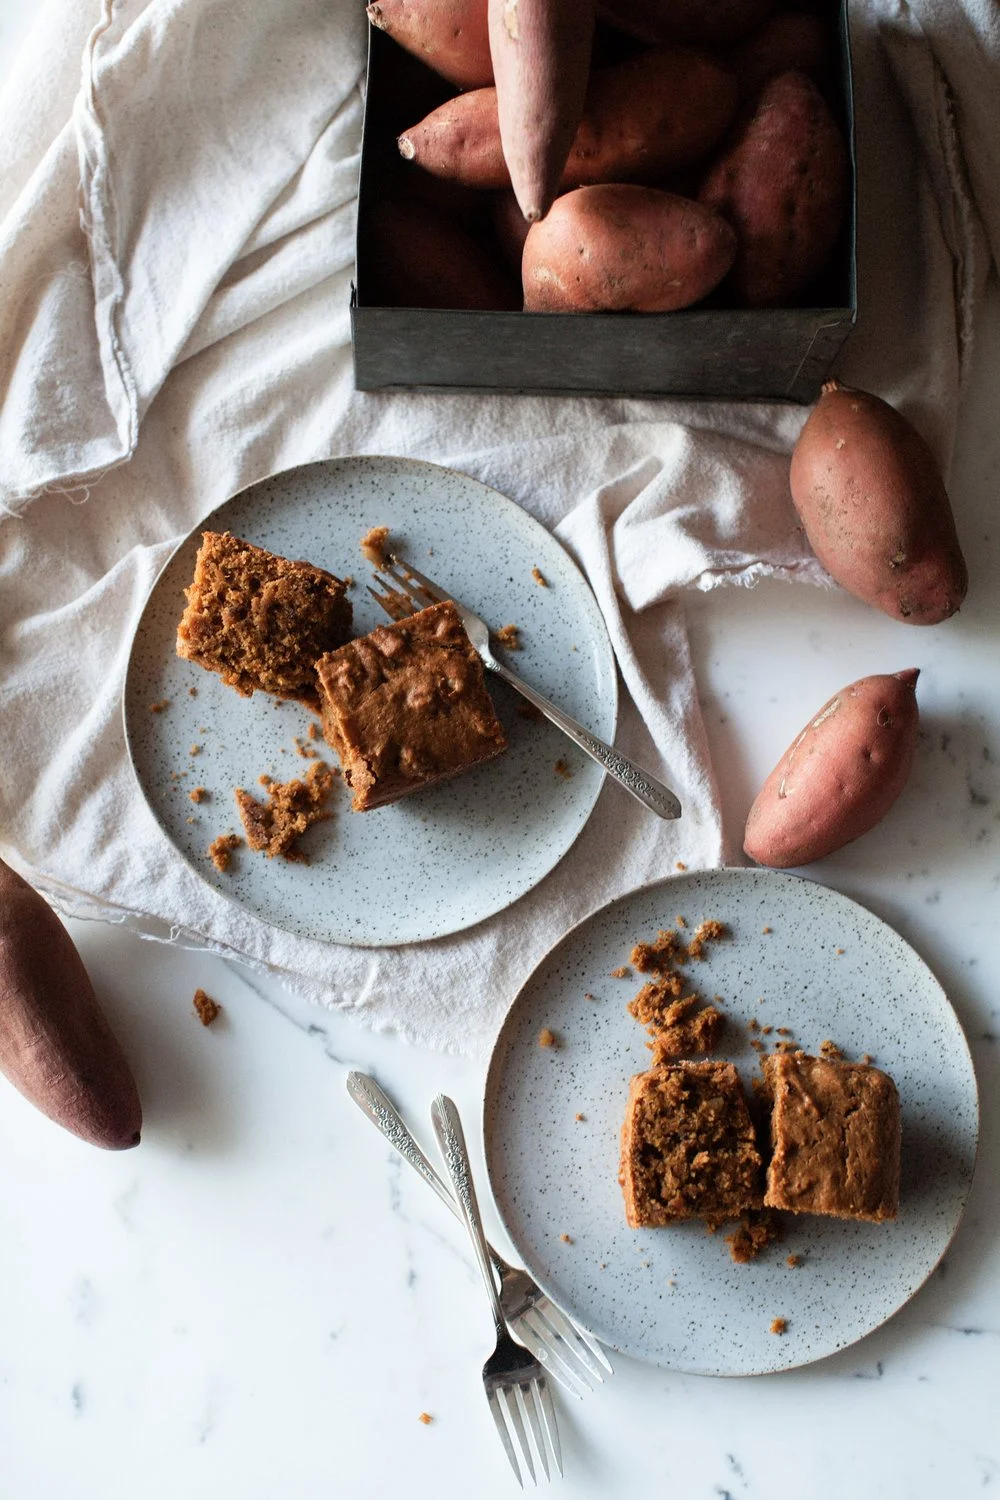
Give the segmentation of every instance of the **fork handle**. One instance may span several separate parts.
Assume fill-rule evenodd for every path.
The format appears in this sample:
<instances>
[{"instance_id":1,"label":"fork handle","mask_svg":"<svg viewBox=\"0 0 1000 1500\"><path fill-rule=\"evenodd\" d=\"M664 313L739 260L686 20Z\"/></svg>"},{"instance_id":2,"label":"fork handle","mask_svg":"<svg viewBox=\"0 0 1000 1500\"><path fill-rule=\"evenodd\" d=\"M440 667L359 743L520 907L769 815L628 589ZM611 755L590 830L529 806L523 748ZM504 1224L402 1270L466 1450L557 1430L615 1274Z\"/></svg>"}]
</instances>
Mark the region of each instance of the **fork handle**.
<instances>
[{"instance_id":1,"label":"fork handle","mask_svg":"<svg viewBox=\"0 0 1000 1500\"><path fill-rule=\"evenodd\" d=\"M681 805L675 794L656 778L640 768L617 750L589 732L585 727L519 678L499 661L491 657L488 666L559 728L638 800L662 818L672 820L682 815Z\"/></svg>"},{"instance_id":2,"label":"fork handle","mask_svg":"<svg viewBox=\"0 0 1000 1500\"><path fill-rule=\"evenodd\" d=\"M488 1290L498 1336L506 1331L507 1327L494 1280L489 1251L471 1173L471 1166L461 1121L455 1103L445 1095L438 1095L431 1104L431 1117L449 1176L464 1219L474 1246L478 1263Z\"/></svg>"},{"instance_id":3,"label":"fork handle","mask_svg":"<svg viewBox=\"0 0 1000 1500\"><path fill-rule=\"evenodd\" d=\"M348 1092L363 1112L408 1164L412 1166L457 1218L463 1219L462 1211L455 1198L424 1153L395 1107L376 1081L370 1076L358 1071L350 1071L346 1081ZM497 1251L489 1246L491 1261L500 1277L509 1267Z\"/></svg>"}]
</instances>

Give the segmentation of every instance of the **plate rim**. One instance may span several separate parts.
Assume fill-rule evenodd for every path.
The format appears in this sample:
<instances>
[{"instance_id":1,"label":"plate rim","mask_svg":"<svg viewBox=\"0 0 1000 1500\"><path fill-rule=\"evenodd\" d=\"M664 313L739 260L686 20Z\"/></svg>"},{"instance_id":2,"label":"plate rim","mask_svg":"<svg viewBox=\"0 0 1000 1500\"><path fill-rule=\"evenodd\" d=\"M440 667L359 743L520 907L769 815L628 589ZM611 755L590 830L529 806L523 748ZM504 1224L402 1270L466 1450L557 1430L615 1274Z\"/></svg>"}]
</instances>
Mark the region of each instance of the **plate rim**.
<instances>
[{"instance_id":1,"label":"plate rim","mask_svg":"<svg viewBox=\"0 0 1000 1500\"><path fill-rule=\"evenodd\" d=\"M126 666L120 696L120 715L130 773L161 838L203 886L245 916L249 916L265 928L303 941L362 950L396 949L454 937L493 919L530 894L568 856L590 821L608 778L606 770L601 772L589 808L569 842L525 890L486 913L428 936L366 941L353 937L312 937L271 922L239 900L233 892L218 888L174 841L150 799L138 770L129 727L130 686L135 668L136 645L161 580L184 546L224 507L261 486L306 470L348 466L355 463L378 463L443 472L482 489L537 527L558 546L589 598L595 618L597 644L606 651L611 687L611 744L617 737L621 703L618 664L607 623L592 587L576 558L553 532L515 500L481 479L432 460L381 453L339 454L273 470L232 492L206 512L174 545L153 577L129 638Z\"/></svg>"},{"instance_id":2,"label":"plate rim","mask_svg":"<svg viewBox=\"0 0 1000 1500\"><path fill-rule=\"evenodd\" d=\"M928 973L952 1018L962 1057L972 1084L974 1139L970 1165L953 1223L936 1259L889 1313L862 1334L838 1344L820 1354L764 1370L693 1369L626 1348L594 1332L579 1309L566 1314L591 1337L620 1356L673 1374L711 1378L763 1378L809 1367L855 1346L888 1324L928 1282L951 1247L964 1218L978 1164L982 1133L979 1081L966 1031L945 989L928 962L900 931L862 902L832 886L791 871L756 865L720 865L698 870L676 871L636 886L603 903L567 928L538 960L511 1000L494 1040L484 1077L480 1115L487 1182L493 1209L507 1239L522 1262L527 1261L510 1227L494 1187L490 1145L494 1130L490 1105L501 1046L524 993L559 949L587 925L611 909L634 898L688 879L722 875L748 875L790 883L799 882L840 898L890 930ZM557 1307L561 1305L544 1275L526 1265L527 1272Z\"/></svg>"}]
</instances>

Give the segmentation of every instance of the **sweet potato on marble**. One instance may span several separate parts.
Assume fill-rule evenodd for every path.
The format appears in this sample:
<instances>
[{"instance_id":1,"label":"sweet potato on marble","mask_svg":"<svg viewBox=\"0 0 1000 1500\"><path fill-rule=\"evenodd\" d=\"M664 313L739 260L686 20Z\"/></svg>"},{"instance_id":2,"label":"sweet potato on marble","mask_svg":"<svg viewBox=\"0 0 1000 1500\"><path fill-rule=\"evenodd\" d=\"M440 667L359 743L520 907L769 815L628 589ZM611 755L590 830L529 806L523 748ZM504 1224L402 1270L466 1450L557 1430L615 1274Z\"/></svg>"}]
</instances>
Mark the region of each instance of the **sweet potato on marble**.
<instances>
[{"instance_id":1,"label":"sweet potato on marble","mask_svg":"<svg viewBox=\"0 0 1000 1500\"><path fill-rule=\"evenodd\" d=\"M852 594L898 620L914 624L937 624L955 613L965 598L969 577L955 527L950 501L937 462L923 438L902 415L880 398L832 380L827 382L799 437L791 458L791 494L811 547L832 577Z\"/></svg>"},{"instance_id":2,"label":"sweet potato on marble","mask_svg":"<svg viewBox=\"0 0 1000 1500\"><path fill-rule=\"evenodd\" d=\"M544 216L556 194L567 156L581 118L589 74L595 13L594 0L488 0L489 39L497 97L500 138L514 193L525 219L532 222Z\"/></svg>"},{"instance_id":3,"label":"sweet potato on marble","mask_svg":"<svg viewBox=\"0 0 1000 1500\"><path fill-rule=\"evenodd\" d=\"M598 10L601 17L635 38L655 45L673 42L682 42L721 48L734 45L759 26L773 8L775 0L599 0Z\"/></svg>"},{"instance_id":4,"label":"sweet potato on marble","mask_svg":"<svg viewBox=\"0 0 1000 1500\"><path fill-rule=\"evenodd\" d=\"M707 53L686 46L652 50L593 74L587 92L583 114L559 180L560 190L602 182L660 182L666 174L701 160L721 138L737 110L737 87L733 74ZM496 90L481 88L445 102L399 138L399 153L436 176L452 179L471 187L500 189L511 182L501 145Z\"/></svg>"},{"instance_id":5,"label":"sweet potato on marble","mask_svg":"<svg viewBox=\"0 0 1000 1500\"><path fill-rule=\"evenodd\" d=\"M749 811L743 849L755 862L777 868L800 866L826 856L875 827L896 801L908 780L918 732L918 712L915 688L919 671L910 669L898 673L865 677L853 683L829 700L794 740L767 779Z\"/></svg>"},{"instance_id":6,"label":"sweet potato on marble","mask_svg":"<svg viewBox=\"0 0 1000 1500\"><path fill-rule=\"evenodd\" d=\"M366 259L372 278L372 289L366 293L368 300L392 306L446 309L519 310L521 305L520 289L499 258L471 231L427 203L385 200L377 205L369 216L366 232L369 246Z\"/></svg>"},{"instance_id":7,"label":"sweet potato on marble","mask_svg":"<svg viewBox=\"0 0 1000 1500\"><path fill-rule=\"evenodd\" d=\"M725 216L737 231L739 248L729 284L740 304L752 307L791 304L826 266L838 238L847 206L849 174L846 145L832 114L815 84L804 73L792 71L769 79L730 142L706 174L698 199Z\"/></svg>"},{"instance_id":8,"label":"sweet potato on marble","mask_svg":"<svg viewBox=\"0 0 1000 1500\"><path fill-rule=\"evenodd\" d=\"M705 296L727 273L736 252L736 235L724 219L695 202L656 189L626 184L602 184L577 189L558 198L546 218L532 226L524 244L522 275L526 311L668 311L690 305Z\"/></svg>"},{"instance_id":9,"label":"sweet potato on marble","mask_svg":"<svg viewBox=\"0 0 1000 1500\"><path fill-rule=\"evenodd\" d=\"M53 1121L90 1143L107 1149L126 1149L140 1142L141 1108L135 1082L122 1050L100 1008L90 980L68 932L42 897L7 865L0 861L0 1069L22 1094Z\"/></svg>"},{"instance_id":10,"label":"sweet potato on marble","mask_svg":"<svg viewBox=\"0 0 1000 1500\"><path fill-rule=\"evenodd\" d=\"M376 0L367 6L369 21L442 76L460 88L478 87L492 83L493 74L489 45L486 0Z\"/></svg>"}]
</instances>

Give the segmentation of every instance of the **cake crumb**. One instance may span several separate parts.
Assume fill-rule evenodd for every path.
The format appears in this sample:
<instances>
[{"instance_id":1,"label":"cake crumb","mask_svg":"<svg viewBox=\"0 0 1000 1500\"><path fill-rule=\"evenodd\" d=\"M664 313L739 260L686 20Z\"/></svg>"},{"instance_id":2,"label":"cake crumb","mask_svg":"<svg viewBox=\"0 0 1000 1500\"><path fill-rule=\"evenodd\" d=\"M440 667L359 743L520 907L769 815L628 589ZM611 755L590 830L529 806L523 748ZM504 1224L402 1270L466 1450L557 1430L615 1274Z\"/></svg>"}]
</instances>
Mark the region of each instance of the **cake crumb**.
<instances>
[{"instance_id":1,"label":"cake crumb","mask_svg":"<svg viewBox=\"0 0 1000 1500\"><path fill-rule=\"evenodd\" d=\"M199 743L194 743L189 748L189 756L193 757L198 755L201 753L202 747Z\"/></svg>"},{"instance_id":2,"label":"cake crumb","mask_svg":"<svg viewBox=\"0 0 1000 1500\"><path fill-rule=\"evenodd\" d=\"M748 1028L752 1034L761 1031L760 1023L756 1017L752 1017L748 1023Z\"/></svg>"},{"instance_id":3,"label":"cake crumb","mask_svg":"<svg viewBox=\"0 0 1000 1500\"><path fill-rule=\"evenodd\" d=\"M783 1317L777 1317L772 1320L769 1331L773 1334L778 1335L782 1335L787 1331L788 1325L787 1319Z\"/></svg>"},{"instance_id":4,"label":"cake crumb","mask_svg":"<svg viewBox=\"0 0 1000 1500\"><path fill-rule=\"evenodd\" d=\"M538 1046L544 1048L551 1048L555 1046L557 1040L554 1032L549 1027L543 1027L538 1034Z\"/></svg>"},{"instance_id":5,"label":"cake crumb","mask_svg":"<svg viewBox=\"0 0 1000 1500\"><path fill-rule=\"evenodd\" d=\"M574 1117L575 1122L584 1122L585 1118L584 1114L580 1113L576 1113Z\"/></svg>"},{"instance_id":6,"label":"cake crumb","mask_svg":"<svg viewBox=\"0 0 1000 1500\"><path fill-rule=\"evenodd\" d=\"M158 714L164 712L170 706L170 702L169 698L164 698L150 704L150 712Z\"/></svg>"},{"instance_id":7,"label":"cake crumb","mask_svg":"<svg viewBox=\"0 0 1000 1500\"><path fill-rule=\"evenodd\" d=\"M200 987L195 990L193 998L194 1009L202 1025L208 1027L216 1020L221 1011L221 1006Z\"/></svg>"},{"instance_id":8,"label":"cake crumb","mask_svg":"<svg viewBox=\"0 0 1000 1500\"><path fill-rule=\"evenodd\" d=\"M185 820L186 824L196 824L199 820L193 816L188 816Z\"/></svg>"},{"instance_id":9,"label":"cake crumb","mask_svg":"<svg viewBox=\"0 0 1000 1500\"><path fill-rule=\"evenodd\" d=\"M791 1031L789 1027L780 1026L775 1029L779 1036L787 1036L791 1035Z\"/></svg>"},{"instance_id":10,"label":"cake crumb","mask_svg":"<svg viewBox=\"0 0 1000 1500\"><path fill-rule=\"evenodd\" d=\"M610 977L617 979L624 979L630 977L632 970L628 965L623 965L611 971Z\"/></svg>"},{"instance_id":11,"label":"cake crumb","mask_svg":"<svg viewBox=\"0 0 1000 1500\"><path fill-rule=\"evenodd\" d=\"M679 915L675 919L676 925L681 928L686 928L687 924L686 920L683 916Z\"/></svg>"},{"instance_id":12,"label":"cake crumb","mask_svg":"<svg viewBox=\"0 0 1000 1500\"><path fill-rule=\"evenodd\" d=\"M495 632L495 638L500 645L509 651L516 651L521 649L520 632L520 627L514 624L507 624Z\"/></svg>"},{"instance_id":13,"label":"cake crumb","mask_svg":"<svg viewBox=\"0 0 1000 1500\"><path fill-rule=\"evenodd\" d=\"M572 779L573 773L565 759L560 758L555 762L554 767L555 772L565 779Z\"/></svg>"},{"instance_id":14,"label":"cake crumb","mask_svg":"<svg viewBox=\"0 0 1000 1500\"><path fill-rule=\"evenodd\" d=\"M642 973L653 972L666 974L679 951L676 933L671 929L660 929L654 942L641 942L633 946L630 956L631 964ZM683 986L678 979L678 995Z\"/></svg>"},{"instance_id":15,"label":"cake crumb","mask_svg":"<svg viewBox=\"0 0 1000 1500\"><path fill-rule=\"evenodd\" d=\"M835 956L841 956L845 953L845 949L841 948L835 949Z\"/></svg>"},{"instance_id":16,"label":"cake crumb","mask_svg":"<svg viewBox=\"0 0 1000 1500\"><path fill-rule=\"evenodd\" d=\"M832 1060L842 1060L844 1055L842 1051L833 1040L828 1038L822 1041L819 1048L820 1054L825 1058Z\"/></svg>"},{"instance_id":17,"label":"cake crumb","mask_svg":"<svg viewBox=\"0 0 1000 1500\"><path fill-rule=\"evenodd\" d=\"M731 1259L738 1264L745 1264L755 1259L766 1246L781 1237L782 1227L777 1214L767 1209L751 1209L741 1217L740 1227L725 1238L729 1246Z\"/></svg>"},{"instance_id":18,"label":"cake crumb","mask_svg":"<svg viewBox=\"0 0 1000 1500\"><path fill-rule=\"evenodd\" d=\"M548 581L537 566L532 566L532 576L538 585L545 588L549 587Z\"/></svg>"},{"instance_id":19,"label":"cake crumb","mask_svg":"<svg viewBox=\"0 0 1000 1500\"><path fill-rule=\"evenodd\" d=\"M315 741L320 737L321 732L320 725L314 720L309 723L308 734L309 739Z\"/></svg>"},{"instance_id":20,"label":"cake crumb","mask_svg":"<svg viewBox=\"0 0 1000 1500\"><path fill-rule=\"evenodd\" d=\"M217 837L205 852L219 872L227 872L230 866L233 851L241 845L244 840L233 834L225 834Z\"/></svg>"},{"instance_id":21,"label":"cake crumb","mask_svg":"<svg viewBox=\"0 0 1000 1500\"><path fill-rule=\"evenodd\" d=\"M189 697L196 697L198 693L197 687L192 685L187 690Z\"/></svg>"},{"instance_id":22,"label":"cake crumb","mask_svg":"<svg viewBox=\"0 0 1000 1500\"><path fill-rule=\"evenodd\" d=\"M767 935L772 933L773 930L770 926L766 925L761 928L763 934Z\"/></svg>"},{"instance_id":23,"label":"cake crumb","mask_svg":"<svg viewBox=\"0 0 1000 1500\"><path fill-rule=\"evenodd\" d=\"M188 795L191 801L197 804L205 801L209 796L207 789L203 786L196 786L189 791Z\"/></svg>"},{"instance_id":24,"label":"cake crumb","mask_svg":"<svg viewBox=\"0 0 1000 1500\"><path fill-rule=\"evenodd\" d=\"M418 1421L426 1426L432 1424L433 1420L433 1416L429 1413L423 1410L418 1417Z\"/></svg>"},{"instance_id":25,"label":"cake crumb","mask_svg":"<svg viewBox=\"0 0 1000 1500\"><path fill-rule=\"evenodd\" d=\"M568 1244L572 1244L574 1242L570 1235L566 1233L561 1233L559 1238L561 1242Z\"/></svg>"},{"instance_id":26,"label":"cake crumb","mask_svg":"<svg viewBox=\"0 0 1000 1500\"><path fill-rule=\"evenodd\" d=\"M802 1258L799 1254L791 1253L786 1258L786 1265L791 1268L796 1268L802 1265Z\"/></svg>"},{"instance_id":27,"label":"cake crumb","mask_svg":"<svg viewBox=\"0 0 1000 1500\"><path fill-rule=\"evenodd\" d=\"M584 997L585 1001L591 1002L595 1002L596 997L590 992L585 992Z\"/></svg>"},{"instance_id":28,"label":"cake crumb","mask_svg":"<svg viewBox=\"0 0 1000 1500\"><path fill-rule=\"evenodd\" d=\"M679 871L683 872L687 870L687 864L679 860L675 862L675 868Z\"/></svg>"},{"instance_id":29,"label":"cake crumb","mask_svg":"<svg viewBox=\"0 0 1000 1500\"><path fill-rule=\"evenodd\" d=\"M763 1035L770 1035L774 1028L770 1025L764 1025L760 1028Z\"/></svg>"},{"instance_id":30,"label":"cake crumb","mask_svg":"<svg viewBox=\"0 0 1000 1500\"><path fill-rule=\"evenodd\" d=\"M386 546L389 536L389 528L385 526L374 526L360 539L360 548L367 561L377 568L384 567L388 560Z\"/></svg>"},{"instance_id":31,"label":"cake crumb","mask_svg":"<svg viewBox=\"0 0 1000 1500\"><path fill-rule=\"evenodd\" d=\"M328 819L333 815L325 806L334 784L334 778L330 768L324 761L317 759L309 766L305 779L278 783L262 776L259 780L267 789L268 803L264 805L239 786L233 790L250 849L265 851L270 859L279 854L287 859L302 862L305 857L295 847L297 839L315 823Z\"/></svg>"}]
</instances>

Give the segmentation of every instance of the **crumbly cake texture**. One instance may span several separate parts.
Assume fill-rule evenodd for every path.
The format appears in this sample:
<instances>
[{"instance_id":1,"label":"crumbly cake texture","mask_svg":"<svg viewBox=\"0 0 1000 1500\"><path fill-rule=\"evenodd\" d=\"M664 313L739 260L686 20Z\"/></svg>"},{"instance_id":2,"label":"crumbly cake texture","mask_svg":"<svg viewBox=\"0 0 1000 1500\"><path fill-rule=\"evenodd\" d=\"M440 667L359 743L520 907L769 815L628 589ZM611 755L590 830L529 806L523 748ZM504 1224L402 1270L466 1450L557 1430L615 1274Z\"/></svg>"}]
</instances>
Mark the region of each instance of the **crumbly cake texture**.
<instances>
[{"instance_id":1,"label":"crumbly cake texture","mask_svg":"<svg viewBox=\"0 0 1000 1500\"><path fill-rule=\"evenodd\" d=\"M776 1212L766 1209L750 1210L742 1216L739 1228L725 1237L729 1247L731 1259L738 1264L745 1264L755 1259L767 1245L782 1238L782 1224ZM789 1257L790 1262L798 1263L794 1257Z\"/></svg>"},{"instance_id":2,"label":"crumbly cake texture","mask_svg":"<svg viewBox=\"0 0 1000 1500\"><path fill-rule=\"evenodd\" d=\"M217 1019L222 1007L200 987L195 990L193 998L193 1007L202 1025L206 1027L211 1025Z\"/></svg>"},{"instance_id":3,"label":"crumbly cake texture","mask_svg":"<svg viewBox=\"0 0 1000 1500\"><path fill-rule=\"evenodd\" d=\"M652 1069L631 1079L622 1138L620 1179L625 1203L626 1222L633 1228L660 1227L684 1219L703 1218L718 1223L760 1206L761 1161L752 1124L735 1067L728 1062L682 1062Z\"/></svg>"},{"instance_id":4,"label":"crumbly cake texture","mask_svg":"<svg viewBox=\"0 0 1000 1500\"><path fill-rule=\"evenodd\" d=\"M315 823L328 819L333 815L325 806L335 782L334 772L324 761L316 760L310 766L303 781L299 778L282 784L261 777L267 793L267 803L262 803L240 787L233 790L249 847L256 851L264 850L270 858L280 854L287 859L301 861L306 857L295 848L296 840Z\"/></svg>"},{"instance_id":5,"label":"crumbly cake texture","mask_svg":"<svg viewBox=\"0 0 1000 1500\"><path fill-rule=\"evenodd\" d=\"M206 852L207 856L212 862L216 869L223 873L229 870L233 853L243 842L239 836L232 834L222 834L212 841Z\"/></svg>"},{"instance_id":6,"label":"crumbly cake texture","mask_svg":"<svg viewBox=\"0 0 1000 1500\"><path fill-rule=\"evenodd\" d=\"M627 1008L630 1014L646 1027L653 1039L650 1045L654 1054L653 1061L655 1065L686 1056L707 1055L716 1050L724 1022L722 1014L715 1006L703 1005L700 997L695 994L674 998L673 989L657 981L644 986Z\"/></svg>"},{"instance_id":7,"label":"crumbly cake texture","mask_svg":"<svg viewBox=\"0 0 1000 1500\"><path fill-rule=\"evenodd\" d=\"M344 777L353 794L352 808L357 811L372 810L499 755L506 747L506 738L485 686L482 661L471 644L453 604L444 601L391 625L381 626L320 659L316 667L325 739L339 755Z\"/></svg>"},{"instance_id":8,"label":"crumbly cake texture","mask_svg":"<svg viewBox=\"0 0 1000 1500\"><path fill-rule=\"evenodd\" d=\"M768 1170L765 1205L780 1209L876 1222L894 1219L898 1212L901 1131L899 1097L894 1083L887 1074L868 1065L794 1052L772 1053L762 1061L765 1083L773 1099L771 1117L772 1156Z\"/></svg>"},{"instance_id":9,"label":"crumbly cake texture","mask_svg":"<svg viewBox=\"0 0 1000 1500\"><path fill-rule=\"evenodd\" d=\"M389 528L385 526L374 526L360 540L360 548L367 561L377 568L383 567L388 560L387 548L389 537Z\"/></svg>"},{"instance_id":10,"label":"crumbly cake texture","mask_svg":"<svg viewBox=\"0 0 1000 1500\"><path fill-rule=\"evenodd\" d=\"M315 661L350 637L353 610L343 580L306 562L291 561L225 533L204 532L192 584L185 592L187 604L178 628L176 653L214 672L245 697L258 690L316 706Z\"/></svg>"}]
</instances>

